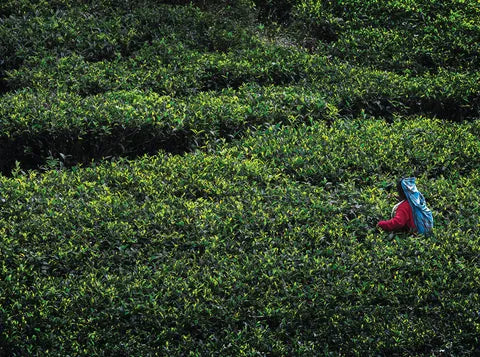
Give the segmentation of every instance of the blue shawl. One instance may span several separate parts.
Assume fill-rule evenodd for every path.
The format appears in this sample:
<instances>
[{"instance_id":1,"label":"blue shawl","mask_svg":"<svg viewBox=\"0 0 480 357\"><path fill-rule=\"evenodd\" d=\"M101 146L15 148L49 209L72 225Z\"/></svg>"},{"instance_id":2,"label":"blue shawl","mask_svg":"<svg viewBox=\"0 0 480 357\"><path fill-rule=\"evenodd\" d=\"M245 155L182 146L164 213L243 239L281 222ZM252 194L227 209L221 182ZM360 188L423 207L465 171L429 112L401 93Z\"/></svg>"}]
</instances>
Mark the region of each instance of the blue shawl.
<instances>
[{"instance_id":1,"label":"blue shawl","mask_svg":"<svg viewBox=\"0 0 480 357\"><path fill-rule=\"evenodd\" d=\"M433 225L433 216L431 211L427 208L425 199L423 195L419 192L416 186L414 177L402 179L401 183L403 190L410 205L411 206L415 224L418 232L425 235L428 235L432 233Z\"/></svg>"}]
</instances>

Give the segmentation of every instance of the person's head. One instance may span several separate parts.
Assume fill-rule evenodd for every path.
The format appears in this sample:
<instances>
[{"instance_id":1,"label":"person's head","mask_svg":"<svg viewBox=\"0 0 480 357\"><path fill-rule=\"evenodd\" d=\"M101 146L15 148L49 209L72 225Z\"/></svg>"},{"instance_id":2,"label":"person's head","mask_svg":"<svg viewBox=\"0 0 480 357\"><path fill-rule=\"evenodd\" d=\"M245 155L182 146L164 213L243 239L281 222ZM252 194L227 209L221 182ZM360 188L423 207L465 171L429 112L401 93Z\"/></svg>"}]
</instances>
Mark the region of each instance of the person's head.
<instances>
[{"instance_id":1,"label":"person's head","mask_svg":"<svg viewBox=\"0 0 480 357\"><path fill-rule=\"evenodd\" d=\"M398 197L400 200L404 200L406 199L406 195L405 194L402 186L402 182L403 178L400 178L397 182L397 189Z\"/></svg>"}]
</instances>

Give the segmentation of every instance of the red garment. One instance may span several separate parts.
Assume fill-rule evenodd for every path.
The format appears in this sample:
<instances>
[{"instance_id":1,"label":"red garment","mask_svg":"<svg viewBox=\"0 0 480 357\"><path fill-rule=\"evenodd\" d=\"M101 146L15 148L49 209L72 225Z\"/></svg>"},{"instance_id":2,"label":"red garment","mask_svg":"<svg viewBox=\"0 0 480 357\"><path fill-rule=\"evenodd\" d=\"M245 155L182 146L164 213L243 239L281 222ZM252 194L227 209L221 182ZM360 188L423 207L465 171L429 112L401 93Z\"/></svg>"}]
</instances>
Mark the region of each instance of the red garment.
<instances>
[{"instance_id":1,"label":"red garment","mask_svg":"<svg viewBox=\"0 0 480 357\"><path fill-rule=\"evenodd\" d=\"M385 221L380 221L378 224L379 227L386 231L403 231L401 230L415 231L416 227L414 221L412 210L407 200L406 200L400 204L397 209L395 215L392 219Z\"/></svg>"}]
</instances>

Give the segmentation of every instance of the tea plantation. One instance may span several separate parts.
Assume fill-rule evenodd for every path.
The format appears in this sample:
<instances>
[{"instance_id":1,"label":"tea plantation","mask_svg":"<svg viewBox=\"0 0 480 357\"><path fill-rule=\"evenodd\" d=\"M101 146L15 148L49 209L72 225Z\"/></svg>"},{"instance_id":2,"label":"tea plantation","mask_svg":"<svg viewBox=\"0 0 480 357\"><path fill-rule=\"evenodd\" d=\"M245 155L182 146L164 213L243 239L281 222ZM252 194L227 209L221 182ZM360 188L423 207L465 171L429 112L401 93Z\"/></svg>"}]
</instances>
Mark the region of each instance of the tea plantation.
<instances>
[{"instance_id":1,"label":"tea plantation","mask_svg":"<svg viewBox=\"0 0 480 357\"><path fill-rule=\"evenodd\" d=\"M480 5L477 0L252 0L153 1L141 0L4 0L0 4L0 356L474 356L480 354ZM436 220L433 236L380 232L375 223L389 217L395 199L395 182L401 176L414 176Z\"/></svg>"}]
</instances>

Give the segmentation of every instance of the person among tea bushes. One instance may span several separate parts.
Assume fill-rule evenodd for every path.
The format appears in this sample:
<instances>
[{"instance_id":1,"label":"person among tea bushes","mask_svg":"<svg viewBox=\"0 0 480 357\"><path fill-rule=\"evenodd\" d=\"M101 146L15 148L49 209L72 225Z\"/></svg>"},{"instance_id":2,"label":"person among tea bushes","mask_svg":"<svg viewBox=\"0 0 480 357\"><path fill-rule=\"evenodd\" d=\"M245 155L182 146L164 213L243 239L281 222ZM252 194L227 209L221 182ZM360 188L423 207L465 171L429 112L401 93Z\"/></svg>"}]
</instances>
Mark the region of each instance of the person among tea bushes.
<instances>
[{"instance_id":1,"label":"person among tea bushes","mask_svg":"<svg viewBox=\"0 0 480 357\"><path fill-rule=\"evenodd\" d=\"M392 219L378 222L377 226L386 231L403 231L416 232L427 235L431 233L433 226L433 217L431 211L427 208L425 200L423 196L416 187L415 182L415 178L402 178L397 183L397 191L400 202L395 205L392 210Z\"/></svg>"}]
</instances>

